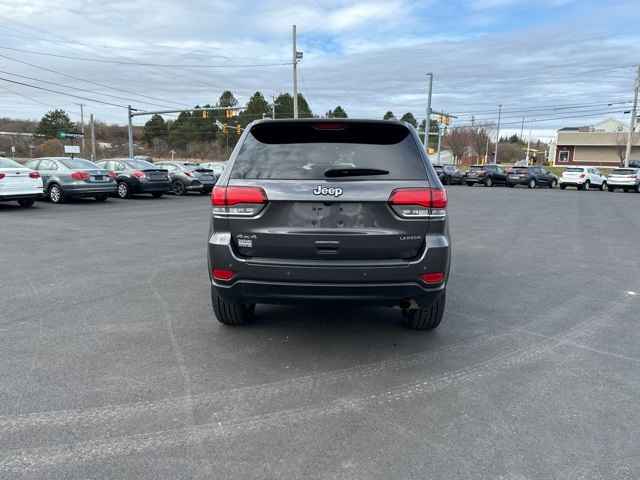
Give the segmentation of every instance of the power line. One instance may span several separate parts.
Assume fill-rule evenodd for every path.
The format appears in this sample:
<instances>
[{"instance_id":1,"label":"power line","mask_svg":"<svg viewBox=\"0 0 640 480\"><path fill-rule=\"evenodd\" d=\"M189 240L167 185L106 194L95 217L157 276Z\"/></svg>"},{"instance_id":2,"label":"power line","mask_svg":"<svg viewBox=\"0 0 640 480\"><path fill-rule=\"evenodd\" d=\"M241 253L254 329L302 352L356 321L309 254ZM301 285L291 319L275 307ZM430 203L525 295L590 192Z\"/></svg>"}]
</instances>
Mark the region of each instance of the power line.
<instances>
[{"instance_id":1,"label":"power line","mask_svg":"<svg viewBox=\"0 0 640 480\"><path fill-rule=\"evenodd\" d=\"M91 102L119 108L129 108L126 106L112 103L93 98L80 96L47 88L29 84L1 77L0 76L0 80L14 84L25 86L32 88L57 94L71 97Z\"/></svg>"},{"instance_id":2,"label":"power line","mask_svg":"<svg viewBox=\"0 0 640 480\"><path fill-rule=\"evenodd\" d=\"M72 75L49 68L34 64L21 60L16 59L2 54L0 54L0 58L2 58L38 69L59 75L68 78L101 87L133 95L137 97L145 98L153 100L165 102L171 104L177 105L182 107L187 106L184 104L170 101L147 95L141 94L128 90L108 85ZM145 102L139 101L139 103L148 103L150 102ZM167 107L167 105L160 105L163 107Z\"/></svg>"},{"instance_id":3,"label":"power line","mask_svg":"<svg viewBox=\"0 0 640 480\"><path fill-rule=\"evenodd\" d=\"M29 50L10 47L0 46L0 49L9 50L24 53L43 56L67 59L77 61L81 61L134 66L139 67L181 68L253 68L277 66L288 66L292 64L291 62L252 64L237 64L233 65L229 64L220 65L206 64L163 64L144 62L101 59L85 57L81 57Z\"/></svg>"},{"instance_id":4,"label":"power line","mask_svg":"<svg viewBox=\"0 0 640 480\"><path fill-rule=\"evenodd\" d=\"M613 111L609 110L600 112L575 115L562 116L550 117L533 119L525 121L527 124L532 123L548 122L553 120L592 117L601 116L608 113L611 114L620 113L624 113L624 110L617 110ZM502 126L520 126L520 121L516 122L511 122L503 123ZM475 126L479 127L486 126L490 126L492 123L486 122L483 124L476 124ZM471 124L464 124L454 128L460 128L471 127Z\"/></svg>"},{"instance_id":5,"label":"power line","mask_svg":"<svg viewBox=\"0 0 640 480\"><path fill-rule=\"evenodd\" d=\"M518 108L509 108L502 110L507 113L523 113L537 111L572 109L604 105L612 105L630 103L632 102L629 100L614 100L596 103L576 104L558 104L551 106L543 106L528 108L516 109ZM451 112L460 117L475 115L490 114L495 114L495 109L491 110L466 110L463 112Z\"/></svg>"}]
</instances>

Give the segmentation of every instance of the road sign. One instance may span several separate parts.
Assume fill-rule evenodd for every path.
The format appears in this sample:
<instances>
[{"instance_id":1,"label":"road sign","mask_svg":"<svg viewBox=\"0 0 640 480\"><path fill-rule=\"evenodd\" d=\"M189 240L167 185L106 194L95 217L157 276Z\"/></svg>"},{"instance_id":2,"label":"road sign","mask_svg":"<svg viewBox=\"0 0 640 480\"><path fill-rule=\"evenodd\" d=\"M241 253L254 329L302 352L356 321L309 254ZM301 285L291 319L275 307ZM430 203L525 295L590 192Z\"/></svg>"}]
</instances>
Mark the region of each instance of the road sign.
<instances>
[{"instance_id":1,"label":"road sign","mask_svg":"<svg viewBox=\"0 0 640 480\"><path fill-rule=\"evenodd\" d=\"M67 138L79 138L84 137L84 134L76 132L58 132L58 137L62 139Z\"/></svg>"},{"instance_id":2,"label":"road sign","mask_svg":"<svg viewBox=\"0 0 640 480\"><path fill-rule=\"evenodd\" d=\"M80 154L80 146L78 145L65 145L64 148L64 153L69 154Z\"/></svg>"}]
</instances>

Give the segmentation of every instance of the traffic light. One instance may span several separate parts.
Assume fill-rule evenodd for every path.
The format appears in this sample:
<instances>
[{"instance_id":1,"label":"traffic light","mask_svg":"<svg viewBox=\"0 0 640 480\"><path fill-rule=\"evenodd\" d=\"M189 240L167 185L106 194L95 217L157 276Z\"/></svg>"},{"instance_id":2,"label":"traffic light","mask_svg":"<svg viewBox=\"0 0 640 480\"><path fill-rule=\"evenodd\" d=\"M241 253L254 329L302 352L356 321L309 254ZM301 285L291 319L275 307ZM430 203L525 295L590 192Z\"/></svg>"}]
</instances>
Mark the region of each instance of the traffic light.
<instances>
[{"instance_id":1,"label":"traffic light","mask_svg":"<svg viewBox=\"0 0 640 480\"><path fill-rule=\"evenodd\" d=\"M238 123L238 125L236 125L236 135L239 136L241 135L241 127Z\"/></svg>"}]
</instances>

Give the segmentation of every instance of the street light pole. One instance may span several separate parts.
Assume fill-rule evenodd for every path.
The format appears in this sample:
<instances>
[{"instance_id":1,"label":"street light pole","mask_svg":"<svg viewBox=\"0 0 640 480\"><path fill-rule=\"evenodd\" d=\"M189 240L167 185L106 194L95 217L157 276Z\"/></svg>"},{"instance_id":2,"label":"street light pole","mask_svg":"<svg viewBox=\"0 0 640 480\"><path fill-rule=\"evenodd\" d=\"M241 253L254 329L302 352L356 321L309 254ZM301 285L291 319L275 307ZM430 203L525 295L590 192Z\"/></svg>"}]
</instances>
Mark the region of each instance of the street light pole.
<instances>
[{"instance_id":1,"label":"street light pole","mask_svg":"<svg viewBox=\"0 0 640 480\"><path fill-rule=\"evenodd\" d=\"M292 31L293 43L293 113L294 119L298 119L298 92L297 65L297 42L296 25L293 25Z\"/></svg>"},{"instance_id":2,"label":"street light pole","mask_svg":"<svg viewBox=\"0 0 640 480\"><path fill-rule=\"evenodd\" d=\"M128 107L128 151L129 157L131 160L134 156L133 138L132 117L132 109L130 105Z\"/></svg>"},{"instance_id":3,"label":"street light pole","mask_svg":"<svg viewBox=\"0 0 640 480\"><path fill-rule=\"evenodd\" d=\"M498 160L499 143L500 135L501 112L502 108L502 104L500 104L498 110L497 134L496 139L496 144L494 158L492 163L497 164Z\"/></svg>"},{"instance_id":4,"label":"street light pole","mask_svg":"<svg viewBox=\"0 0 640 480\"><path fill-rule=\"evenodd\" d=\"M428 151L428 147L430 128L431 107L432 101L433 73L427 73L428 78L429 76L428 91L427 106L426 113L425 128L424 143L425 151Z\"/></svg>"}]
</instances>

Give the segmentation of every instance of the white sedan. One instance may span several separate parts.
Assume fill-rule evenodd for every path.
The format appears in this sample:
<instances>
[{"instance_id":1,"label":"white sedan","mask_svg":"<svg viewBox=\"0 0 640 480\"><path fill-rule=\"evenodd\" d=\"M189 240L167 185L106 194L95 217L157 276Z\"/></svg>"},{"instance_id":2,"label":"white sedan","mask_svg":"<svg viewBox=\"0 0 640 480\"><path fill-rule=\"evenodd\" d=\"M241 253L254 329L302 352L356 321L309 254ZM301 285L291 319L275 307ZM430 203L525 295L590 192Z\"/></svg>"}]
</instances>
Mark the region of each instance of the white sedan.
<instances>
[{"instance_id":1,"label":"white sedan","mask_svg":"<svg viewBox=\"0 0 640 480\"><path fill-rule=\"evenodd\" d=\"M39 173L24 166L12 160L6 158L0 157L0 201L17 201L21 207L28 208L34 205L35 200L43 195L43 182Z\"/></svg>"}]
</instances>

